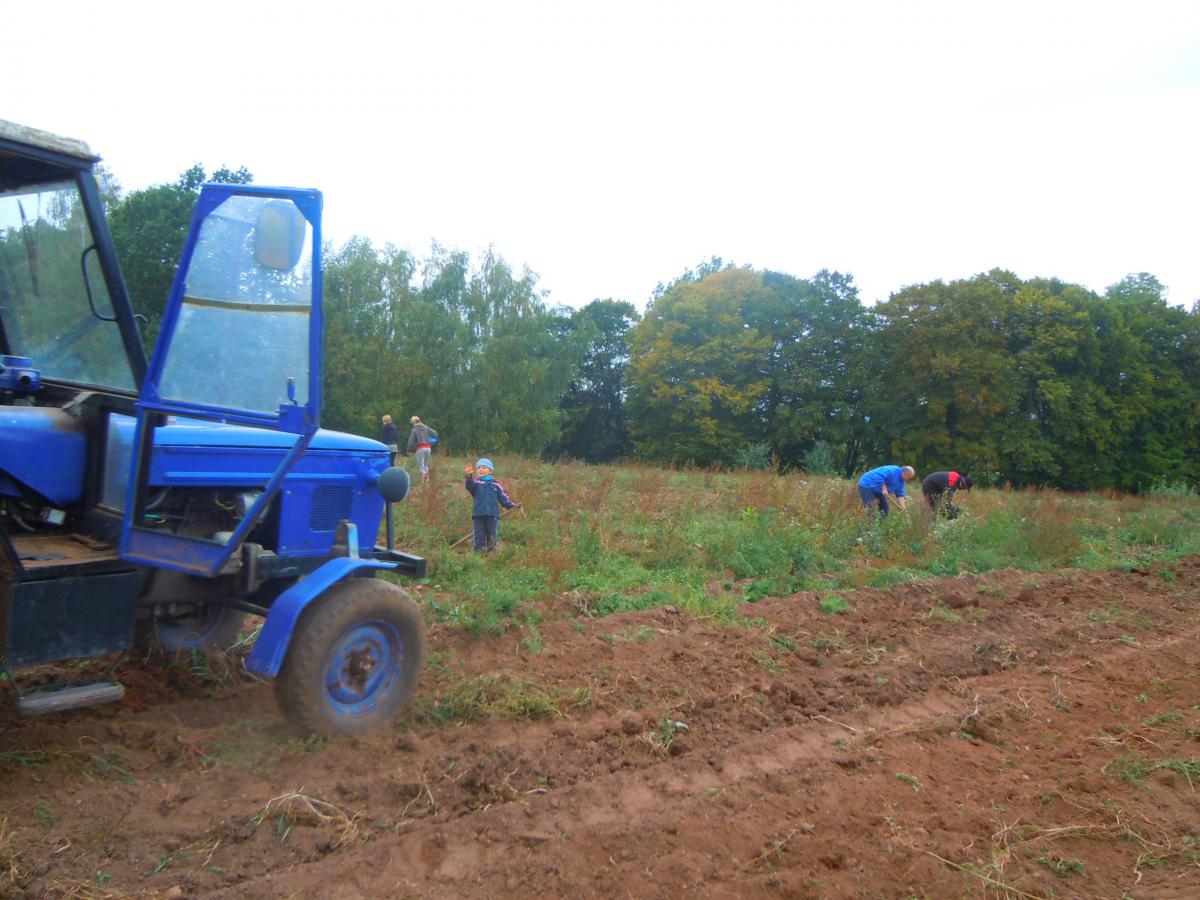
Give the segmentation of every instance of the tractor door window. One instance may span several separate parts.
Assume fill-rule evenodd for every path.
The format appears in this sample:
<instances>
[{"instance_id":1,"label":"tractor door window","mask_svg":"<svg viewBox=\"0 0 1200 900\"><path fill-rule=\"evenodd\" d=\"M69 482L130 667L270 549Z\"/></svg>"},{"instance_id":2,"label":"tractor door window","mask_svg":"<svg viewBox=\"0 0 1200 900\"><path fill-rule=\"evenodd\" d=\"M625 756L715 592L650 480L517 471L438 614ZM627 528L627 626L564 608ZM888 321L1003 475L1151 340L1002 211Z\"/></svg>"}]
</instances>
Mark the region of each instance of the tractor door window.
<instances>
[{"instance_id":1,"label":"tractor door window","mask_svg":"<svg viewBox=\"0 0 1200 900\"><path fill-rule=\"evenodd\" d=\"M163 399L230 409L275 413L288 399L288 379L294 379L296 403L306 404L309 367L309 334L313 281L312 227L291 201L251 196L233 196L205 218L184 281L184 295L163 368L159 393Z\"/></svg>"},{"instance_id":2,"label":"tractor door window","mask_svg":"<svg viewBox=\"0 0 1200 900\"><path fill-rule=\"evenodd\" d=\"M78 383L131 390L136 386L113 312L96 253L88 252L94 242L76 183L66 180L0 192L0 311L11 354L30 358L43 377ZM86 284L83 272L85 264L88 268Z\"/></svg>"}]
</instances>

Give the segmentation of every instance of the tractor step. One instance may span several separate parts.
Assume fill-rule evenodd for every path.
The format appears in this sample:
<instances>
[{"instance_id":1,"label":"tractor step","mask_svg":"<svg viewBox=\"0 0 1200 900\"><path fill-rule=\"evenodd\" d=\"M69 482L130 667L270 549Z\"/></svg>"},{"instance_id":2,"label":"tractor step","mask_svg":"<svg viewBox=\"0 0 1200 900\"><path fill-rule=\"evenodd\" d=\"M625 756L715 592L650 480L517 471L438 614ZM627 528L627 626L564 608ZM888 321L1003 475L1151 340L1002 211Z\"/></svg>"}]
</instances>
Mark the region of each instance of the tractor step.
<instances>
[{"instance_id":1,"label":"tractor step","mask_svg":"<svg viewBox=\"0 0 1200 900\"><path fill-rule=\"evenodd\" d=\"M17 700L18 711L27 715L41 715L122 700L125 694L124 686L112 680L99 680L94 682L55 684L46 685L20 691Z\"/></svg>"}]
</instances>

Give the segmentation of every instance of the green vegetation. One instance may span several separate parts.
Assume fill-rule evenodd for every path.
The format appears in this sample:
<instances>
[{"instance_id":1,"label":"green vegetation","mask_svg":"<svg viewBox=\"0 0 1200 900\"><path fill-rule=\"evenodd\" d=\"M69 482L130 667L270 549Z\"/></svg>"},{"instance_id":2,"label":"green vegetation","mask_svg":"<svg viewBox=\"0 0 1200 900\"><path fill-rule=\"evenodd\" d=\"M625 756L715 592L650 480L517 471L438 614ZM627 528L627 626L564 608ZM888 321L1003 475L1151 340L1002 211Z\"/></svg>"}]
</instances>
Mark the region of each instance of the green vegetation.
<instances>
[{"instance_id":1,"label":"green vegetation","mask_svg":"<svg viewBox=\"0 0 1200 900\"><path fill-rule=\"evenodd\" d=\"M939 602L930 609L926 615L929 619L957 624L962 622L962 617L947 607L943 604Z\"/></svg>"},{"instance_id":2,"label":"green vegetation","mask_svg":"<svg viewBox=\"0 0 1200 900\"><path fill-rule=\"evenodd\" d=\"M0 768L20 768L35 769L47 763L51 758L51 754L45 751L11 750L0 752Z\"/></svg>"},{"instance_id":3,"label":"green vegetation","mask_svg":"<svg viewBox=\"0 0 1200 900\"><path fill-rule=\"evenodd\" d=\"M585 619L672 606L716 625L749 625L754 602L804 592L833 620L855 607L853 591L915 578L982 572L1001 567L1048 572L1070 567L1099 569L1136 565L1167 572L1172 559L1200 550L1200 497L1070 495L1047 490L977 489L962 501L964 515L952 522L936 522L918 505L878 523L866 520L848 481L758 470L712 471L629 465L550 464L516 457L498 459L500 476L528 514L506 516L500 526L502 547L489 556L450 546L470 527L470 498L457 481L462 459L438 456L432 480L394 510L398 545L426 556L431 562L424 604L433 619L478 635L517 629L525 652L540 652L547 617ZM1131 627L1137 620L1118 600L1086 615L1087 626ZM614 644L652 639L644 625L629 632L602 628L597 635ZM967 621L966 613L937 604L925 616L955 626ZM837 653L836 635L821 635L818 648Z\"/></svg>"},{"instance_id":4,"label":"green vegetation","mask_svg":"<svg viewBox=\"0 0 1200 900\"><path fill-rule=\"evenodd\" d=\"M1147 726L1154 727L1177 725L1181 724L1184 720L1184 716L1182 712L1175 708L1171 708L1160 714L1143 719L1143 724Z\"/></svg>"},{"instance_id":5,"label":"green vegetation","mask_svg":"<svg viewBox=\"0 0 1200 900\"><path fill-rule=\"evenodd\" d=\"M57 820L57 816L48 804L43 800L38 800L34 803L33 810L34 814L43 827L47 827L53 824Z\"/></svg>"},{"instance_id":6,"label":"green vegetation","mask_svg":"<svg viewBox=\"0 0 1200 900\"><path fill-rule=\"evenodd\" d=\"M1081 860L1074 858L1065 858L1055 854L1045 854L1037 858L1037 862L1050 868L1057 877L1064 878L1072 874L1084 874L1084 865Z\"/></svg>"},{"instance_id":7,"label":"green vegetation","mask_svg":"<svg viewBox=\"0 0 1200 900\"><path fill-rule=\"evenodd\" d=\"M821 598L818 605L822 613L833 614L846 613L850 612L851 608L844 598L836 594L831 594Z\"/></svg>"},{"instance_id":8,"label":"green vegetation","mask_svg":"<svg viewBox=\"0 0 1200 900\"><path fill-rule=\"evenodd\" d=\"M453 678L438 698L421 700L408 715L417 719L438 723L482 721L493 716L511 719L528 719L562 717L568 710L589 707L592 702L590 689L586 686L570 690L542 685L504 673L493 673L474 678Z\"/></svg>"},{"instance_id":9,"label":"green vegetation","mask_svg":"<svg viewBox=\"0 0 1200 900\"><path fill-rule=\"evenodd\" d=\"M1200 779L1200 756L1186 759L1175 757L1152 758L1136 751L1128 751L1104 768L1109 775L1134 786L1140 786L1150 774L1159 771L1169 771L1180 775L1190 784Z\"/></svg>"}]
</instances>

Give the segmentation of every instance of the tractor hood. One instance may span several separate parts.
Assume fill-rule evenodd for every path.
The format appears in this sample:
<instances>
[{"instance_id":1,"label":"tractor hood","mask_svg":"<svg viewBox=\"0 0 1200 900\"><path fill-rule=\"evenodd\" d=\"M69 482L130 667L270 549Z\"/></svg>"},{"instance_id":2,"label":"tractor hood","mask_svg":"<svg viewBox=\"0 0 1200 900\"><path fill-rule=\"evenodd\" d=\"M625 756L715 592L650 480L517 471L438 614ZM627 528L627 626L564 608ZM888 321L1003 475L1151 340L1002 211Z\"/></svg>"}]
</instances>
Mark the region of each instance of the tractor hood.
<instances>
[{"instance_id":1,"label":"tractor hood","mask_svg":"<svg viewBox=\"0 0 1200 900\"><path fill-rule=\"evenodd\" d=\"M297 436L273 430L175 417L157 431L152 459L153 484L164 486L174 484L233 485L262 484L295 441ZM19 496L32 492L57 507L69 507L81 501L87 456L87 439L82 420L62 410L44 407L0 406L0 424L5 438L0 443L0 493ZM127 415L111 415L106 452L105 501L120 506L127 481L136 421ZM317 431L304 456L324 457L354 454L381 471L387 466L388 448L374 439L328 430Z\"/></svg>"},{"instance_id":2,"label":"tractor hood","mask_svg":"<svg viewBox=\"0 0 1200 900\"><path fill-rule=\"evenodd\" d=\"M296 435L272 430L175 417L169 424L156 431L155 446L175 446L265 449L288 449L295 443ZM308 450L327 450L357 452L385 451L386 447L378 441L352 434L320 429L315 433ZM127 419L129 433L132 438L133 420Z\"/></svg>"}]
</instances>

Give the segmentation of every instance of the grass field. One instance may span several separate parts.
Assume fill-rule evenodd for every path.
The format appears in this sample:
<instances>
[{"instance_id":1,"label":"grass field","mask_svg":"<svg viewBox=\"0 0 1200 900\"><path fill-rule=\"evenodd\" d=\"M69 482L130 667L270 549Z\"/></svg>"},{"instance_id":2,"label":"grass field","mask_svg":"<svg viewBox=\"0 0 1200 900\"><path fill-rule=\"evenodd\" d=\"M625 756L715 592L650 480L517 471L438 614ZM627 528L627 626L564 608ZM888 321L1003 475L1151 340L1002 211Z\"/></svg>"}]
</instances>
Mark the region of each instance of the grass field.
<instances>
[{"instance_id":1,"label":"grass field","mask_svg":"<svg viewBox=\"0 0 1200 900\"><path fill-rule=\"evenodd\" d=\"M573 615L598 616L674 605L697 617L734 623L750 613L742 604L804 590L828 591L830 605L859 587L883 587L912 578L1014 568L1032 571L1144 567L1200 550L1200 498L1189 488L1166 486L1147 495L1068 494L1050 490L977 489L957 497L964 514L954 522L934 521L914 484L909 510L874 523L863 514L851 481L767 471L680 470L638 465L592 466L500 458L498 476L523 509L510 512L501 523L502 548L488 556L470 553L470 542L451 546L470 531L471 499L462 486L463 458L439 458L432 478L395 509L395 545L429 558L428 598L434 618L477 634L523 628L536 649L538 623L566 609Z\"/></svg>"}]
</instances>

